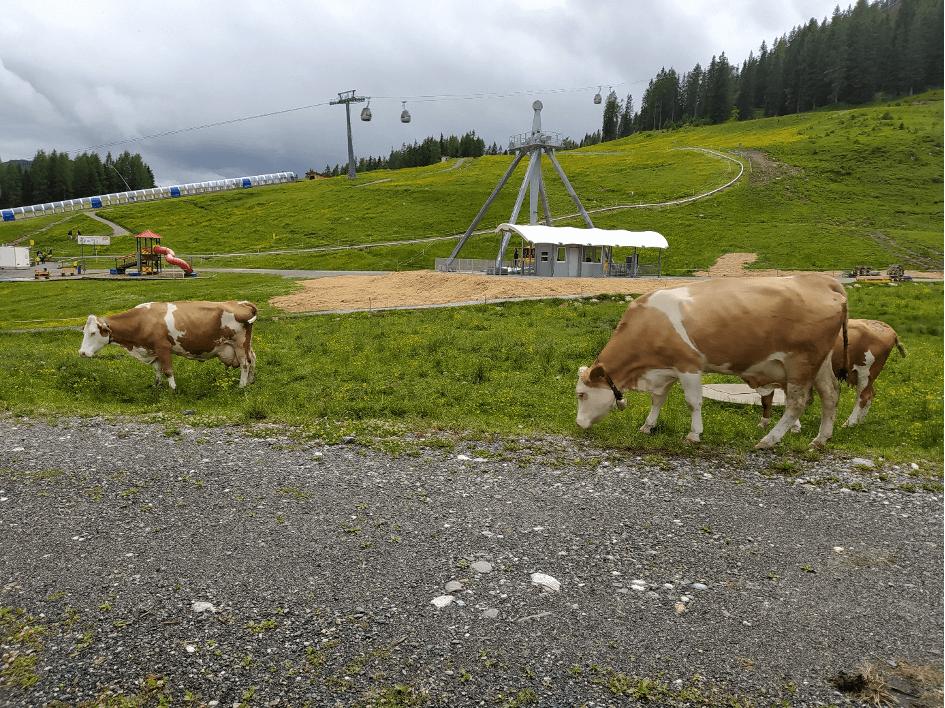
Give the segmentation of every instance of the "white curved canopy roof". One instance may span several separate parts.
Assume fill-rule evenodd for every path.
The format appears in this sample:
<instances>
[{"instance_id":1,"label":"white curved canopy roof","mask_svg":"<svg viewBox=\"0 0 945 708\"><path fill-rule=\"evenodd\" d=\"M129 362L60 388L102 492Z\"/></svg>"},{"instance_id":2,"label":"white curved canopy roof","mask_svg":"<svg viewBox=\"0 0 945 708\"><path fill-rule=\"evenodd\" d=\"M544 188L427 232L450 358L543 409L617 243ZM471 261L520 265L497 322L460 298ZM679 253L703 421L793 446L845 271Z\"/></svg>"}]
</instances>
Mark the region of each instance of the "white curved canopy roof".
<instances>
[{"instance_id":1,"label":"white curved canopy roof","mask_svg":"<svg viewBox=\"0 0 945 708\"><path fill-rule=\"evenodd\" d=\"M504 223L497 227L496 232L512 232L518 234L532 244L543 243L562 246L570 245L618 247L657 248L668 249L668 243L662 235L654 231L635 231L566 227L552 227L541 225L520 225Z\"/></svg>"}]
</instances>

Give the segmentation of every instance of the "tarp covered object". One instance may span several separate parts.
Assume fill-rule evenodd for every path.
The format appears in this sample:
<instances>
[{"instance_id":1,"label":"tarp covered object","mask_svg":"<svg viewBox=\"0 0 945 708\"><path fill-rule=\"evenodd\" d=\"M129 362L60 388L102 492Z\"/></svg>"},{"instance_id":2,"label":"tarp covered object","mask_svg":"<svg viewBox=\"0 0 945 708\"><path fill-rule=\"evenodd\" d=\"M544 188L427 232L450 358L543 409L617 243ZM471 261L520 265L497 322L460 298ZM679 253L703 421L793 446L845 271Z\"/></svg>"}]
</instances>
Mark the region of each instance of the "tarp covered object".
<instances>
[{"instance_id":1,"label":"tarp covered object","mask_svg":"<svg viewBox=\"0 0 945 708\"><path fill-rule=\"evenodd\" d=\"M551 244L563 246L569 245L648 248L668 249L668 243L662 235L654 231L634 231L568 227L552 227L541 225L520 225L503 223L495 231L500 232L514 232L533 244Z\"/></svg>"}]
</instances>

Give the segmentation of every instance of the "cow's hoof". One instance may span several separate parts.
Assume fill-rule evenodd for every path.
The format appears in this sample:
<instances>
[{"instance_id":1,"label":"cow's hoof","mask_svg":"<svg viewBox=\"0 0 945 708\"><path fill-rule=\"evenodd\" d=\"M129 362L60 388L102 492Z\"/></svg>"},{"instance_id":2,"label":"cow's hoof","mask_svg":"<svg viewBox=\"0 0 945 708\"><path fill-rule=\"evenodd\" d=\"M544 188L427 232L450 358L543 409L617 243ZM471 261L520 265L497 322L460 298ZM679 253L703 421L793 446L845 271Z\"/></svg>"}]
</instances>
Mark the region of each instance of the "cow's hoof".
<instances>
[{"instance_id":1,"label":"cow's hoof","mask_svg":"<svg viewBox=\"0 0 945 708\"><path fill-rule=\"evenodd\" d=\"M700 444L700 434L691 433L686 437L685 442L688 444Z\"/></svg>"},{"instance_id":2,"label":"cow's hoof","mask_svg":"<svg viewBox=\"0 0 945 708\"><path fill-rule=\"evenodd\" d=\"M810 448L822 448L826 446L827 441L830 438L822 438L818 437L811 441L809 445Z\"/></svg>"},{"instance_id":3,"label":"cow's hoof","mask_svg":"<svg viewBox=\"0 0 945 708\"><path fill-rule=\"evenodd\" d=\"M800 423L796 423L790 428L790 432L794 433L798 433L802 431L802 427Z\"/></svg>"},{"instance_id":4,"label":"cow's hoof","mask_svg":"<svg viewBox=\"0 0 945 708\"><path fill-rule=\"evenodd\" d=\"M651 426L644 425L639 428L639 432L650 435L653 429Z\"/></svg>"},{"instance_id":5,"label":"cow's hoof","mask_svg":"<svg viewBox=\"0 0 945 708\"><path fill-rule=\"evenodd\" d=\"M756 444L755 448L759 450L769 450L774 448L778 441L769 440L768 437L764 438Z\"/></svg>"},{"instance_id":6,"label":"cow's hoof","mask_svg":"<svg viewBox=\"0 0 945 708\"><path fill-rule=\"evenodd\" d=\"M769 418L768 420L764 420L760 421L757 427L763 430L767 428L770 422Z\"/></svg>"}]
</instances>

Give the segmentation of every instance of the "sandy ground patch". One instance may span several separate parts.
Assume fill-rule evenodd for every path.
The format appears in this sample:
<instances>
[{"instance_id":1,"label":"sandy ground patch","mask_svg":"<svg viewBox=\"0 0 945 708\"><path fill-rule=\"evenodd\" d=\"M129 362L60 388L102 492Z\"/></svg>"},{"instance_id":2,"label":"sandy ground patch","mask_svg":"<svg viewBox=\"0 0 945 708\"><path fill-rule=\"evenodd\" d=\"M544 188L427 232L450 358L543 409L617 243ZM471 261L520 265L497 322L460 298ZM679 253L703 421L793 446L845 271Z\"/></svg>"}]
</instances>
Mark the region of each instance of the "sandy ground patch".
<instances>
[{"instance_id":1,"label":"sandy ground patch","mask_svg":"<svg viewBox=\"0 0 945 708\"><path fill-rule=\"evenodd\" d=\"M291 312L341 310L430 305L506 299L618 293L640 294L689 282L678 279L555 278L543 278L445 273L433 271L408 271L377 275L338 276L302 281L304 289L291 294L272 298L270 304Z\"/></svg>"},{"instance_id":2,"label":"sandy ground patch","mask_svg":"<svg viewBox=\"0 0 945 708\"><path fill-rule=\"evenodd\" d=\"M692 280L673 278L544 278L447 273L432 271L407 271L374 275L334 276L302 281L303 289L292 294L272 298L270 304L290 312L304 312L422 306L508 299L619 293L641 294L679 285ZM801 271L761 270L745 270L745 266L758 258L754 253L732 253L721 257L708 271L695 273L695 277L777 277L795 274ZM833 277L841 277L841 271L827 271ZM926 277L933 274L915 274Z\"/></svg>"},{"instance_id":3,"label":"sandy ground patch","mask_svg":"<svg viewBox=\"0 0 945 708\"><path fill-rule=\"evenodd\" d=\"M758 259L755 253L731 253L720 257L714 265L710 267L708 271L701 271L694 274L699 277L780 277L797 274L805 271L767 270L746 270L744 267ZM842 271L824 271L829 275L840 278Z\"/></svg>"}]
</instances>

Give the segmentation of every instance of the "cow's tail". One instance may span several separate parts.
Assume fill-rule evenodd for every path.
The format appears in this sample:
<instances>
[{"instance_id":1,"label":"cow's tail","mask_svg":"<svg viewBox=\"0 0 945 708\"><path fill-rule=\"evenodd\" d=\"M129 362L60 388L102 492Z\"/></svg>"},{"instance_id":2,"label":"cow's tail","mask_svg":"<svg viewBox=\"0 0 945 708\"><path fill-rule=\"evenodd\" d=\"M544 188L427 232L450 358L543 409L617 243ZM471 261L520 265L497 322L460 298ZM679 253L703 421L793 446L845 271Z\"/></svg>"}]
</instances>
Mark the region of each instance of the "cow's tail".
<instances>
[{"instance_id":1,"label":"cow's tail","mask_svg":"<svg viewBox=\"0 0 945 708\"><path fill-rule=\"evenodd\" d=\"M849 343L848 336L848 303L844 299L843 306L843 319L842 324L843 346L843 365L837 370L837 377L839 381L845 381L849 370L848 359L849 355L848 350Z\"/></svg>"},{"instance_id":2,"label":"cow's tail","mask_svg":"<svg viewBox=\"0 0 945 708\"><path fill-rule=\"evenodd\" d=\"M901 357L905 358L906 356L906 351L905 349L899 340L897 335L896 339L895 344L901 356Z\"/></svg>"}]
</instances>

